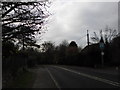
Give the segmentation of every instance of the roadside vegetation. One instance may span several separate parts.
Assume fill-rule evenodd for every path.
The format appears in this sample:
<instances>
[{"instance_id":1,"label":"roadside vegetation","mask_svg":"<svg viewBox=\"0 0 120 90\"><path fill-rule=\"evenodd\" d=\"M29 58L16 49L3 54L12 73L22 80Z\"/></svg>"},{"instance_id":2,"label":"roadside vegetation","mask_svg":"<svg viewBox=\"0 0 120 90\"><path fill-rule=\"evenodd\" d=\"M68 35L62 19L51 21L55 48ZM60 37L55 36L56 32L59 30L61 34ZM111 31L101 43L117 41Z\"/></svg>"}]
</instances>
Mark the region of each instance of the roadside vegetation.
<instances>
[{"instance_id":1,"label":"roadside vegetation","mask_svg":"<svg viewBox=\"0 0 120 90\"><path fill-rule=\"evenodd\" d=\"M36 74L32 72L26 71L24 72L18 73L21 75L16 76L14 80L9 80L6 84L5 88L32 88L33 85L36 79Z\"/></svg>"},{"instance_id":2,"label":"roadside vegetation","mask_svg":"<svg viewBox=\"0 0 120 90\"><path fill-rule=\"evenodd\" d=\"M22 87L27 86L25 83L30 82L28 81L35 77L32 76L34 76L33 73L27 71L33 67L35 67L38 65L50 64L59 65L73 65L96 68L98 67L99 69L101 66L101 54L99 46L99 43L90 45L82 49L83 48L78 47L74 40L70 44L66 41L61 42L61 44L57 46L54 45L54 43L50 42L51 41L43 43L39 49L30 47L23 50L21 49L20 51L13 43L7 43L3 46L9 46L9 48L5 49L3 49L3 56L4 54L3 61L3 86L8 80L11 81L16 81L12 83L16 83L15 85L19 87L19 86ZM119 42L120 38L119 36L117 37L115 37L112 42L111 42L107 48L108 51L103 51L105 52L104 59L104 67L118 67L120 64L120 58L119 54L120 46L119 48L120 44ZM6 50L7 53L5 53L5 50ZM23 78L22 78L22 74L23 74ZM11 45L12 45L11 48L10 45ZM16 78L17 76L18 80ZM28 78L24 79L26 77ZM21 72L25 72L23 73ZM22 84L24 83L24 85ZM106 47L105 48L106 50ZM16 85L17 84L19 85Z\"/></svg>"},{"instance_id":3,"label":"roadside vegetation","mask_svg":"<svg viewBox=\"0 0 120 90\"><path fill-rule=\"evenodd\" d=\"M1 3L3 12L2 15L2 80L3 88L9 87L13 88L14 87L20 87L25 88L33 85L32 84L28 82L34 82L35 78L35 73L28 71L32 68L38 65L46 64L63 65L74 65L78 66L91 67L93 68L101 66L101 51L99 45L99 44L102 37L101 35L99 39L95 33L95 36L91 38L94 42L89 45L88 45L84 48L82 48L78 45L77 45L75 41L72 41L68 43L68 41L64 40L58 45L56 46L53 42L49 41L45 42L40 45L36 44L35 35L37 34L41 34L46 31L42 28L45 23L46 23L46 19L49 15L45 8L47 5L47 9L49 5L49 1L46 0L45 2L15 2L3 2ZM105 54L103 58L104 58L104 66L120 66L120 35L118 34L114 34L114 29L113 32L107 35L103 36L105 48L104 47L104 52Z\"/></svg>"}]
</instances>

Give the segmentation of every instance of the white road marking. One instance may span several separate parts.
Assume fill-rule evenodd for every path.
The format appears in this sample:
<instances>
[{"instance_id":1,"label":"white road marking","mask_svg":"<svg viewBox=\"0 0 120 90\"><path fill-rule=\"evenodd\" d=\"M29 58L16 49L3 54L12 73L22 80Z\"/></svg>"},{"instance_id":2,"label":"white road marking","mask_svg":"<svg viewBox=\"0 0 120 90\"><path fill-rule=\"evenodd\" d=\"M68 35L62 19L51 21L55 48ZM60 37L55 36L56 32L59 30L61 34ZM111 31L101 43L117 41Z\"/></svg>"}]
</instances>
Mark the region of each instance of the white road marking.
<instances>
[{"instance_id":1,"label":"white road marking","mask_svg":"<svg viewBox=\"0 0 120 90\"><path fill-rule=\"evenodd\" d=\"M48 69L49 68L45 67L49 74L51 78L54 82L56 86L59 90L61 90L61 89L57 82L51 73Z\"/></svg>"},{"instance_id":2,"label":"white road marking","mask_svg":"<svg viewBox=\"0 0 120 90\"><path fill-rule=\"evenodd\" d=\"M109 80L101 78L94 76L89 75L84 73L79 72L69 69L57 66L52 66L55 67L56 67L64 70L78 74L82 76L87 77L91 79L92 79L103 82L109 84L120 87L120 83Z\"/></svg>"}]
</instances>

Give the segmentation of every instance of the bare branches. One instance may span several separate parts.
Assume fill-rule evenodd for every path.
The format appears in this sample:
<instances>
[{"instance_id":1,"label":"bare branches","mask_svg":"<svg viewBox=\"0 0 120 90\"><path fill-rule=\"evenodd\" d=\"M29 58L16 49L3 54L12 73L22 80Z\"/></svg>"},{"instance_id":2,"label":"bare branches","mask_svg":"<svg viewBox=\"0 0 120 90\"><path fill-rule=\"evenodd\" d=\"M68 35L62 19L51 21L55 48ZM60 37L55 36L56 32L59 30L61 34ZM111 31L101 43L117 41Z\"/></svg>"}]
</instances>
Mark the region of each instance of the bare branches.
<instances>
[{"instance_id":1,"label":"bare branches","mask_svg":"<svg viewBox=\"0 0 120 90\"><path fill-rule=\"evenodd\" d=\"M20 21L18 22L22 23L28 21L26 22L33 20L31 21L36 21L37 19L37 21L45 18L45 16L49 16L48 14L50 13L45 14L43 9L44 3L43 4L40 2L13 2L15 3L9 2L3 2L2 5L3 12L2 15L2 26L11 24L12 23Z\"/></svg>"},{"instance_id":2,"label":"bare branches","mask_svg":"<svg viewBox=\"0 0 120 90\"><path fill-rule=\"evenodd\" d=\"M95 42L99 42L99 38L96 33L95 31L94 33L94 37L91 37L91 39Z\"/></svg>"},{"instance_id":3,"label":"bare branches","mask_svg":"<svg viewBox=\"0 0 120 90\"><path fill-rule=\"evenodd\" d=\"M17 2L15 5L10 7L10 9L6 10L6 12L2 14L2 18L3 18L10 12L18 6ZM4 6L3 5L3 7L4 7Z\"/></svg>"},{"instance_id":4,"label":"bare branches","mask_svg":"<svg viewBox=\"0 0 120 90\"><path fill-rule=\"evenodd\" d=\"M100 39L100 37L102 37L104 38L105 42L111 42L113 38L117 36L117 30L113 29L111 29L107 28L107 29L103 31L105 33L103 34L101 29L99 34L101 36L99 37L96 33L97 32L94 32L94 36L91 37L91 40L94 42L99 43Z\"/></svg>"},{"instance_id":5,"label":"bare branches","mask_svg":"<svg viewBox=\"0 0 120 90\"><path fill-rule=\"evenodd\" d=\"M33 34L34 36L35 32L39 32L43 31L41 29L43 25L46 20L46 19L49 15L49 14L45 8L46 6L46 2L48 1L42 1L38 2L2 2L2 18L3 36L2 34L3 40L15 39L14 38L20 41L21 39L22 41L22 37L21 35L24 31L24 34L32 40L33 38ZM23 27L26 29L21 29L21 27Z\"/></svg>"}]
</instances>

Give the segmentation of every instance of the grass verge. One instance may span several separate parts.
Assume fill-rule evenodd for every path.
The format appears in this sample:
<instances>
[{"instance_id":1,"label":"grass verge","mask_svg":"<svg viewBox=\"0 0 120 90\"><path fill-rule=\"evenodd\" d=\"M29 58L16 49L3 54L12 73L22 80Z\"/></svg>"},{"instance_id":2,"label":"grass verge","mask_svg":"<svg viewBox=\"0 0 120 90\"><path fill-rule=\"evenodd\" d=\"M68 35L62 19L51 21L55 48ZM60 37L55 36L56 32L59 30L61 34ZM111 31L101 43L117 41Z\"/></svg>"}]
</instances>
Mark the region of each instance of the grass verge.
<instances>
[{"instance_id":1,"label":"grass verge","mask_svg":"<svg viewBox=\"0 0 120 90\"><path fill-rule=\"evenodd\" d=\"M32 72L26 71L22 73L17 77L16 76L15 80L10 83L9 84L7 87L8 88L32 88L33 84L35 80L36 74Z\"/></svg>"}]
</instances>

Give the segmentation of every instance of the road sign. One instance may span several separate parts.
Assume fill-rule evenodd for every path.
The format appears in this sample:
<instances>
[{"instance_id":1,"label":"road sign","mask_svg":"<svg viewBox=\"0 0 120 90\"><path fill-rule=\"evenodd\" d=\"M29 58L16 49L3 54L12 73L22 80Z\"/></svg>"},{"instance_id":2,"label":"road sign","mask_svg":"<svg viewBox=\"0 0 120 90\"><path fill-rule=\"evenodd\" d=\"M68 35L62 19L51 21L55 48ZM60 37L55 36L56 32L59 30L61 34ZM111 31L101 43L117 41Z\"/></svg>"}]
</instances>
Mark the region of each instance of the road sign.
<instances>
[{"instance_id":1,"label":"road sign","mask_svg":"<svg viewBox=\"0 0 120 90\"><path fill-rule=\"evenodd\" d=\"M100 48L103 49L104 49L104 43L100 43Z\"/></svg>"},{"instance_id":2,"label":"road sign","mask_svg":"<svg viewBox=\"0 0 120 90\"><path fill-rule=\"evenodd\" d=\"M101 52L101 55L104 55L104 52Z\"/></svg>"}]
</instances>

